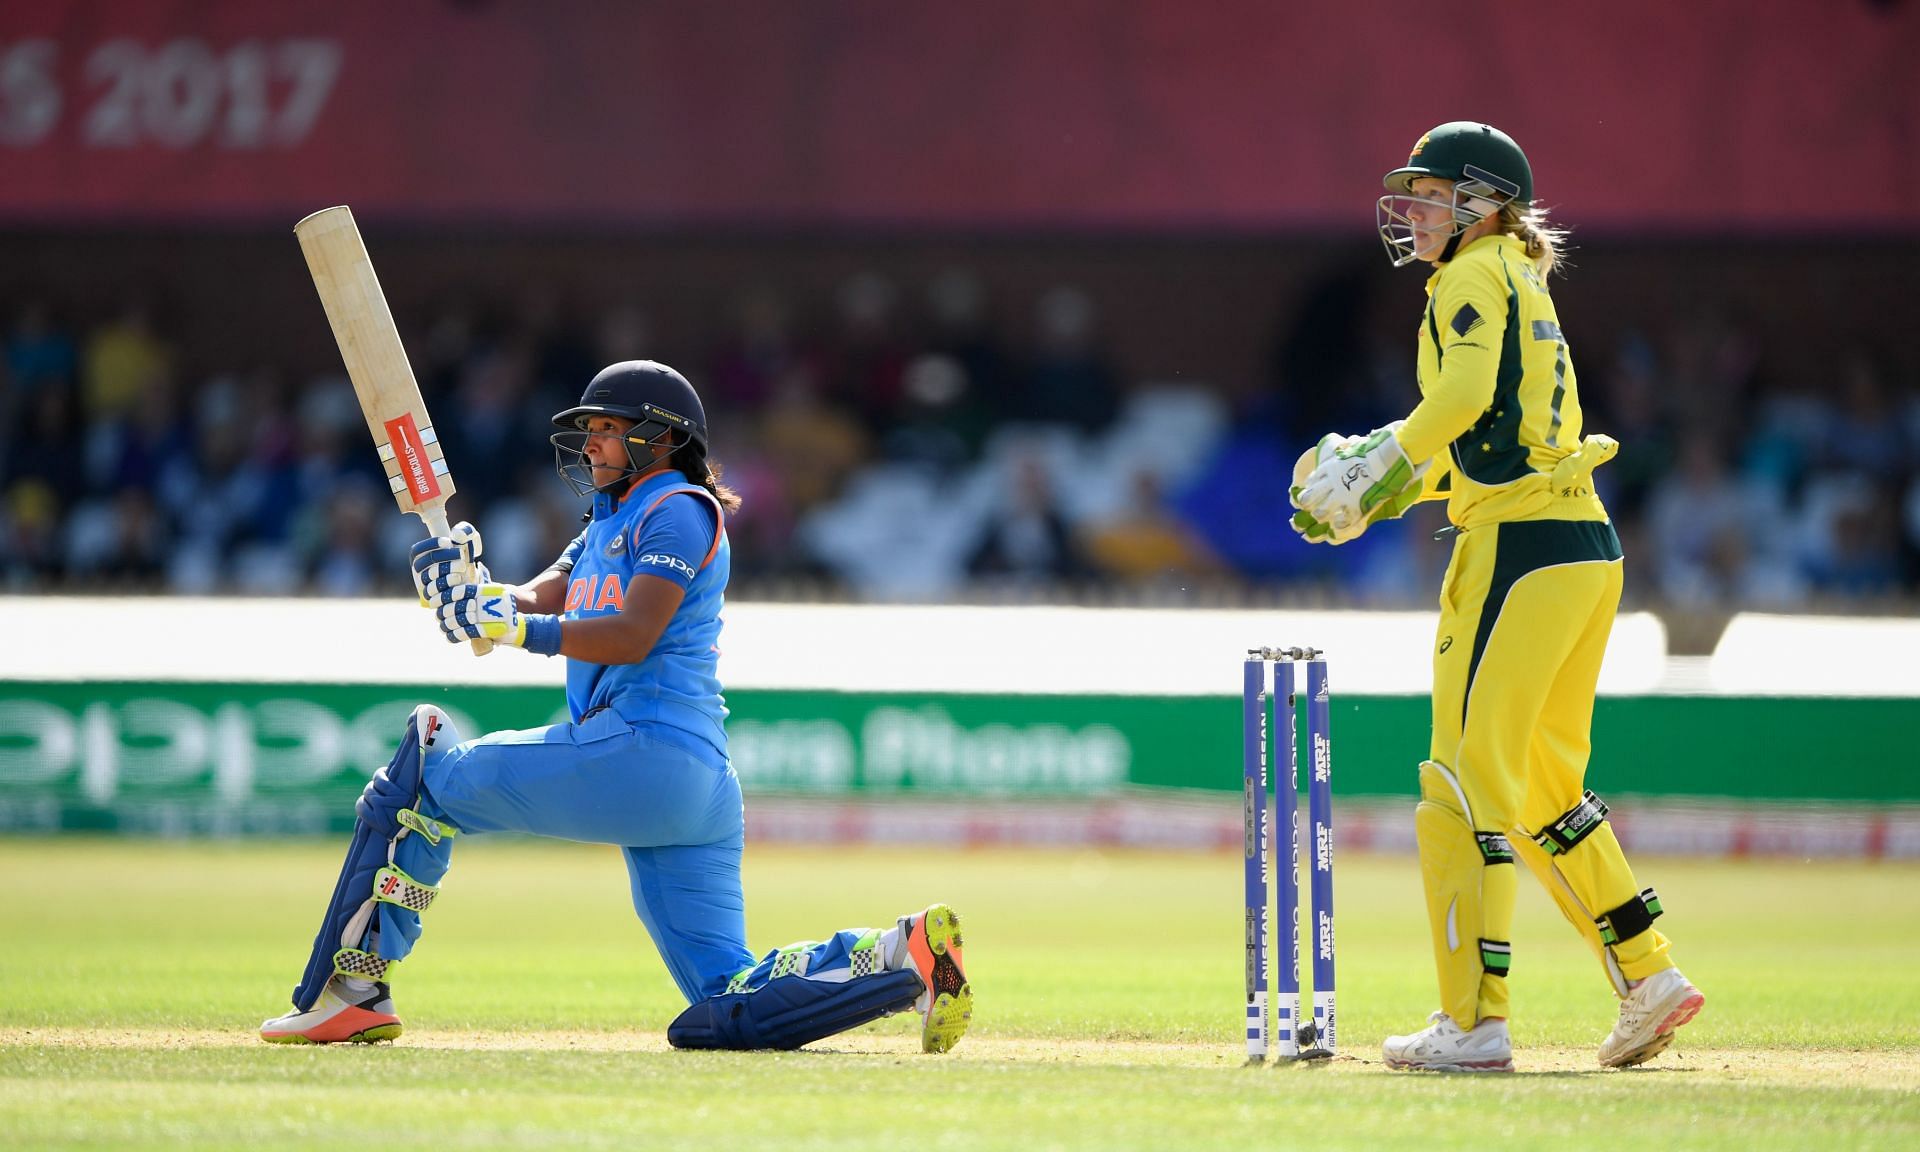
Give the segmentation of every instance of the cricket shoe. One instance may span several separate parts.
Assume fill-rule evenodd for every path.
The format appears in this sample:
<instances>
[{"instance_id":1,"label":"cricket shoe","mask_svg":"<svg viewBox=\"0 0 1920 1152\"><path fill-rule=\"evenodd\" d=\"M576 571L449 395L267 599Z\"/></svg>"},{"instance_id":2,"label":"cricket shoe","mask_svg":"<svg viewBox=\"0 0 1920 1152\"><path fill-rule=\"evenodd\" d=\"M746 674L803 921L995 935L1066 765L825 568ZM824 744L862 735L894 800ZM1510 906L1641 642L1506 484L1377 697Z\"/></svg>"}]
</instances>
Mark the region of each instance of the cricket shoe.
<instances>
[{"instance_id":1,"label":"cricket shoe","mask_svg":"<svg viewBox=\"0 0 1920 1152\"><path fill-rule=\"evenodd\" d=\"M1599 1050L1599 1061L1602 1065L1619 1068L1641 1064L1662 1052L1670 1045L1676 1030L1693 1019L1704 1005L1704 995L1676 968L1667 968L1644 978L1621 1001L1618 1020Z\"/></svg>"},{"instance_id":2,"label":"cricket shoe","mask_svg":"<svg viewBox=\"0 0 1920 1152\"><path fill-rule=\"evenodd\" d=\"M1506 1021L1502 1019L1482 1019L1472 1030L1463 1030L1445 1012L1433 1012L1428 1028L1407 1036L1389 1036L1382 1047L1388 1068L1450 1072L1513 1072L1511 1043Z\"/></svg>"},{"instance_id":3,"label":"cricket shoe","mask_svg":"<svg viewBox=\"0 0 1920 1152\"><path fill-rule=\"evenodd\" d=\"M925 1053L942 1053L952 1048L969 1029L974 998L962 966L962 932L957 914L946 904L933 904L920 913L902 919L900 924L907 941L908 958L925 986L914 1006L923 1016L922 1047Z\"/></svg>"},{"instance_id":4,"label":"cricket shoe","mask_svg":"<svg viewBox=\"0 0 1920 1152\"><path fill-rule=\"evenodd\" d=\"M365 993L354 993L337 974L327 982L313 1008L305 1012L297 1011L263 1022L260 1031L262 1039L272 1043L321 1044L349 1042L362 1043L390 1040L400 1035L403 1030L386 983L374 983Z\"/></svg>"}]
</instances>

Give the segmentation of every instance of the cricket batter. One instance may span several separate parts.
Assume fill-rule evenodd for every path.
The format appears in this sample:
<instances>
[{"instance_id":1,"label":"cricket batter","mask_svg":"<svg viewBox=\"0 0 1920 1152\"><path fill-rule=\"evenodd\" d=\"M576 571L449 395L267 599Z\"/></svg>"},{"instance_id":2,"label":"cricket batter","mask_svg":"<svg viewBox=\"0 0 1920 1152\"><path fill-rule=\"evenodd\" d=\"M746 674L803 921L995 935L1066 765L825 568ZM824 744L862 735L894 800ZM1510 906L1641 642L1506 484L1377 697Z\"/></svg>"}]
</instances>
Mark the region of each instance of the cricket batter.
<instances>
[{"instance_id":1,"label":"cricket batter","mask_svg":"<svg viewBox=\"0 0 1920 1152\"><path fill-rule=\"evenodd\" d=\"M1421 499L1445 497L1456 539L1440 598L1429 758L1420 765L1416 830L1442 1003L1424 1030L1385 1040L1384 1059L1394 1069L1512 1071L1508 986L1517 858L1528 866L1596 953L1620 1002L1617 1023L1598 1051L1602 1065L1637 1065L1660 1053L1703 1006L1704 996L1678 971L1654 922L1663 910L1653 888L1640 888L1606 820L1607 806L1584 786L1596 682L1622 588L1622 551L1589 474L1618 450L1604 435L1584 437L1574 368L1547 284L1563 234L1534 203L1531 166L1512 138L1485 124L1453 121L1422 136L1405 165L1387 174L1377 210L1381 237L1395 267L1421 260L1433 266L1418 334L1419 403L1408 417L1361 438L1328 436L1296 468L1294 528L1311 541L1339 544Z\"/></svg>"},{"instance_id":2,"label":"cricket batter","mask_svg":"<svg viewBox=\"0 0 1920 1152\"><path fill-rule=\"evenodd\" d=\"M591 380L579 405L554 416L557 467L579 494L593 494L588 525L546 572L523 586L497 584L481 562L479 534L468 523L413 547L415 583L449 643L480 638L567 660L568 723L463 740L437 707L415 709L393 761L374 775L358 803L356 832L290 1012L260 1026L267 1041L321 1043L391 1039L403 1028L388 987L392 967L411 952L460 834L512 831L618 846L626 859L634 907L689 1006L668 1028L669 1043L682 1048L793 1048L910 1007L920 1011L923 1050L942 1053L964 1036L973 996L962 969L962 934L954 910L938 903L881 931L854 929L773 951L757 962L746 944L742 884L743 802L728 755L717 648L730 561L724 519L740 505L710 460L704 407L689 381L667 365L645 360L612 364ZM507 934L501 946L540 947Z\"/></svg>"}]
</instances>

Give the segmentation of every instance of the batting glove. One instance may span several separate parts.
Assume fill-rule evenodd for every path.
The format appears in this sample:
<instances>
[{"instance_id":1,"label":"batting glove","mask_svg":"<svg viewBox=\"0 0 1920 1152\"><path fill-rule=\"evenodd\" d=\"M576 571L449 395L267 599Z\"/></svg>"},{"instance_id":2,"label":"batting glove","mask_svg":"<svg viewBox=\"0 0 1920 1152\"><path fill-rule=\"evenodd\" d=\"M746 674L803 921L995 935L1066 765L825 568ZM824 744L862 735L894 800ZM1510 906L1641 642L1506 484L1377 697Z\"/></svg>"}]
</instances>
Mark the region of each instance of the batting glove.
<instances>
[{"instance_id":1,"label":"batting glove","mask_svg":"<svg viewBox=\"0 0 1920 1152\"><path fill-rule=\"evenodd\" d=\"M444 636L451 644L473 639L487 639L496 643L521 647L545 655L554 655L558 652L561 630L558 616L520 613L512 593L506 586L497 584L459 584L448 589L437 607L438 621Z\"/></svg>"},{"instance_id":2,"label":"batting glove","mask_svg":"<svg viewBox=\"0 0 1920 1152\"><path fill-rule=\"evenodd\" d=\"M1365 439L1336 446L1331 455L1321 458L1298 489L1290 494L1294 506L1338 535L1350 539L1375 520L1397 516L1418 499L1430 461L1421 461L1417 466L1408 460L1394 433L1405 422L1399 421L1374 431Z\"/></svg>"},{"instance_id":3,"label":"batting glove","mask_svg":"<svg viewBox=\"0 0 1920 1152\"><path fill-rule=\"evenodd\" d=\"M409 553L415 587L423 606L437 608L444 602L449 589L458 585L491 583L490 573L481 561L482 543L478 528L465 520L454 527L448 536L431 537L415 543Z\"/></svg>"}]
</instances>

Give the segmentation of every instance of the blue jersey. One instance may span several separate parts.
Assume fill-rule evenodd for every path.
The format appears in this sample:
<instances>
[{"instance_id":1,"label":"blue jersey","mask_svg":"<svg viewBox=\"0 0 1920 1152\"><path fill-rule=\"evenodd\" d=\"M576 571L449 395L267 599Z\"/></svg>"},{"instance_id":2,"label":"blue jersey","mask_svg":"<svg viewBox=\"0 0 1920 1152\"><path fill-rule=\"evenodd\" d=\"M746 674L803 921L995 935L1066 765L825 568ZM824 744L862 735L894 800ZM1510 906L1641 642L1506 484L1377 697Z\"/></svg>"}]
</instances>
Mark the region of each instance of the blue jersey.
<instances>
[{"instance_id":1,"label":"blue jersey","mask_svg":"<svg viewBox=\"0 0 1920 1152\"><path fill-rule=\"evenodd\" d=\"M726 761L725 706L716 670L724 593L731 565L721 508L707 490L691 484L676 470L647 475L618 505L605 493L595 496L592 520L554 565L570 575L562 619L585 619L620 611L635 579L667 579L684 589L684 597L655 646L640 663L608 666L567 658L567 700L575 720L601 707L610 708L631 724L667 729L692 739L673 741L718 765Z\"/></svg>"}]
</instances>

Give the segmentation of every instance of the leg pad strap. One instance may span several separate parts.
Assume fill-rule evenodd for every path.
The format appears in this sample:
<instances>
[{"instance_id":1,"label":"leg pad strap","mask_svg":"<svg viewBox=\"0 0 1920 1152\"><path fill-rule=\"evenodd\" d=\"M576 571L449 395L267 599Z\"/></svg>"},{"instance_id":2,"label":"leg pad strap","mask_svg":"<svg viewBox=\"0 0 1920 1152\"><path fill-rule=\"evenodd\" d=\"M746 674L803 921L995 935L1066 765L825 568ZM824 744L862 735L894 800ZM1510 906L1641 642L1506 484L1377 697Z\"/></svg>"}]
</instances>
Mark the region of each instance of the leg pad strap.
<instances>
[{"instance_id":1,"label":"leg pad strap","mask_svg":"<svg viewBox=\"0 0 1920 1152\"><path fill-rule=\"evenodd\" d=\"M1550 825L1533 836L1534 841L1550 855L1559 855L1570 851L1601 825L1609 810L1606 804L1592 791L1587 790L1580 802Z\"/></svg>"},{"instance_id":2,"label":"leg pad strap","mask_svg":"<svg viewBox=\"0 0 1920 1152\"><path fill-rule=\"evenodd\" d=\"M775 979L790 976L805 976L810 969L815 942L807 942L782 948L776 955L768 979Z\"/></svg>"},{"instance_id":3,"label":"leg pad strap","mask_svg":"<svg viewBox=\"0 0 1920 1152\"><path fill-rule=\"evenodd\" d=\"M333 972L346 976L376 981L384 980L389 969L394 962L357 948L342 948L333 954Z\"/></svg>"},{"instance_id":4,"label":"leg pad strap","mask_svg":"<svg viewBox=\"0 0 1920 1152\"><path fill-rule=\"evenodd\" d=\"M1611 946L1632 938L1648 930L1663 911L1658 895L1653 888L1649 887L1625 903L1595 918L1603 944Z\"/></svg>"},{"instance_id":5,"label":"leg pad strap","mask_svg":"<svg viewBox=\"0 0 1920 1152\"><path fill-rule=\"evenodd\" d=\"M877 974L883 970L883 961L878 946L880 933L868 932L856 943L849 953L849 971L852 978Z\"/></svg>"},{"instance_id":6,"label":"leg pad strap","mask_svg":"<svg viewBox=\"0 0 1920 1152\"><path fill-rule=\"evenodd\" d=\"M1504 977L1509 975L1511 960L1511 942L1491 940L1480 938L1479 943L1483 968L1488 975Z\"/></svg>"},{"instance_id":7,"label":"leg pad strap","mask_svg":"<svg viewBox=\"0 0 1920 1152\"><path fill-rule=\"evenodd\" d=\"M447 823L424 816L411 808L398 810L394 818L404 830L419 834L430 844L437 846L443 839L458 834L458 829Z\"/></svg>"},{"instance_id":8,"label":"leg pad strap","mask_svg":"<svg viewBox=\"0 0 1920 1152\"><path fill-rule=\"evenodd\" d=\"M439 888L421 884L396 867L384 865L375 872L373 891L375 901L393 904L419 912L429 907L439 893Z\"/></svg>"},{"instance_id":9,"label":"leg pad strap","mask_svg":"<svg viewBox=\"0 0 1920 1152\"><path fill-rule=\"evenodd\" d=\"M1515 862L1512 848L1506 836L1497 832L1475 832L1474 834L1485 865L1505 864L1510 866Z\"/></svg>"}]
</instances>

